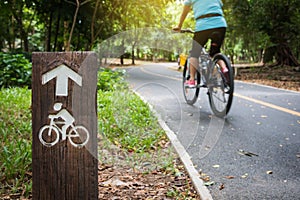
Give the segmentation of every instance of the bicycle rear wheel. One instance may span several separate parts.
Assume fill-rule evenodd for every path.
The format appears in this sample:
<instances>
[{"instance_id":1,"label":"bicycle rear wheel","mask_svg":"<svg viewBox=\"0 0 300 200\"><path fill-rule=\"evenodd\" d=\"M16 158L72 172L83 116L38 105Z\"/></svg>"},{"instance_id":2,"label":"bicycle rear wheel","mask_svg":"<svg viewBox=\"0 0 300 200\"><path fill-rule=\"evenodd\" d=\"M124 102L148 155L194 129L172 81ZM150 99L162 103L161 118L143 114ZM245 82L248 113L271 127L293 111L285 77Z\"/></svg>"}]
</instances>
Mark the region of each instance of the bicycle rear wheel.
<instances>
[{"instance_id":1,"label":"bicycle rear wheel","mask_svg":"<svg viewBox=\"0 0 300 200\"><path fill-rule=\"evenodd\" d=\"M234 88L234 82L233 69L231 66L230 62L227 57L222 54L216 54L213 59L213 62L210 74L211 74L209 82L208 92L209 96L209 100L210 106L214 114L219 117L223 117L227 115L230 110L232 104ZM218 63L221 59L225 64L228 70L227 74L222 73L221 69Z\"/></svg>"},{"instance_id":2,"label":"bicycle rear wheel","mask_svg":"<svg viewBox=\"0 0 300 200\"><path fill-rule=\"evenodd\" d=\"M196 102L199 94L200 88L200 74L198 70L196 72L195 76L195 80L196 84L195 87L191 87L186 85L186 81L190 79L189 67L188 60L187 60L184 66L183 73L182 85L184 97L187 103L187 104L192 105Z\"/></svg>"}]
</instances>

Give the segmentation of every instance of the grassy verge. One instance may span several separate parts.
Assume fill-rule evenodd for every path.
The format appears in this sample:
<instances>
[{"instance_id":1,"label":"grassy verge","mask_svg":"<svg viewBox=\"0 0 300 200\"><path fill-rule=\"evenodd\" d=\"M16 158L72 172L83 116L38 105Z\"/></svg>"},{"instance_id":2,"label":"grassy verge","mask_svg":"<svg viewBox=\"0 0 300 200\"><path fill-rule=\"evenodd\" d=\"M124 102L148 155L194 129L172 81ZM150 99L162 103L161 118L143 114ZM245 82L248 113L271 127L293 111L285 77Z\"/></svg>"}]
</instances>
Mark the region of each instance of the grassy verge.
<instances>
[{"instance_id":1,"label":"grassy verge","mask_svg":"<svg viewBox=\"0 0 300 200\"><path fill-rule=\"evenodd\" d=\"M31 181L31 114L30 110L31 92L30 90L22 88L13 88L9 89L0 89L0 139L1 143L0 168L1 185L0 190L0 198L6 195L12 195L11 198L14 196L30 196L32 184Z\"/></svg>"},{"instance_id":2,"label":"grassy verge","mask_svg":"<svg viewBox=\"0 0 300 200\"><path fill-rule=\"evenodd\" d=\"M98 92L98 96L97 100L98 108L99 137L101 138L99 146L99 161L103 164L113 165L122 167L127 166L134 168L140 168L147 163L151 163L151 169L159 167L171 170L175 156L171 149L165 147L169 147L167 137L159 125L156 118L150 110L147 104L142 101L137 95L130 91L127 84L124 79L124 71L113 71L106 69L99 74ZM113 76L113 80L107 80L112 78ZM147 170L143 172L147 174Z\"/></svg>"},{"instance_id":3,"label":"grassy verge","mask_svg":"<svg viewBox=\"0 0 300 200\"><path fill-rule=\"evenodd\" d=\"M159 173L163 176L167 175L177 177L182 176L183 167L177 165L178 160L166 136L148 107L140 98L130 91L124 80L124 72L105 69L99 73L98 90L98 112L99 134L100 141L99 146L99 162L101 166L113 166L121 171L124 167L136 170L143 174ZM24 88L0 89L0 138L2 149L0 156L0 199L17 199L30 198L32 189L31 148L31 111L30 107L31 99L31 90ZM170 185L165 194L170 198L185 199L190 193L186 188L180 190Z\"/></svg>"}]
</instances>

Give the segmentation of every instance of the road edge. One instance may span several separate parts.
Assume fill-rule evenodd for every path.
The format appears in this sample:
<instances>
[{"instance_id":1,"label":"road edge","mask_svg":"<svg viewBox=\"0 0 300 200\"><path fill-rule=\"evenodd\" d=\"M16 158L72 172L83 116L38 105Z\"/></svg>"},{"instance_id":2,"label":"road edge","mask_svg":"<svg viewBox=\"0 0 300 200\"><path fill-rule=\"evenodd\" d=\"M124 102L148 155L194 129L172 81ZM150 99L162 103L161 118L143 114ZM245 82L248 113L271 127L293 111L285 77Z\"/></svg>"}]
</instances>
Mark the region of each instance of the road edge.
<instances>
[{"instance_id":1,"label":"road edge","mask_svg":"<svg viewBox=\"0 0 300 200\"><path fill-rule=\"evenodd\" d=\"M133 92L137 95L148 105L150 109L158 119L158 122L167 135L167 136L175 149L180 158L180 159L189 175L196 190L201 199L202 200L213 200L212 196L211 196L210 192L204 184L204 182L200 179L200 175L194 166L189 155L182 144L181 144L176 135L168 126L162 119L160 115L147 100L142 97L138 92L134 91Z\"/></svg>"}]
</instances>

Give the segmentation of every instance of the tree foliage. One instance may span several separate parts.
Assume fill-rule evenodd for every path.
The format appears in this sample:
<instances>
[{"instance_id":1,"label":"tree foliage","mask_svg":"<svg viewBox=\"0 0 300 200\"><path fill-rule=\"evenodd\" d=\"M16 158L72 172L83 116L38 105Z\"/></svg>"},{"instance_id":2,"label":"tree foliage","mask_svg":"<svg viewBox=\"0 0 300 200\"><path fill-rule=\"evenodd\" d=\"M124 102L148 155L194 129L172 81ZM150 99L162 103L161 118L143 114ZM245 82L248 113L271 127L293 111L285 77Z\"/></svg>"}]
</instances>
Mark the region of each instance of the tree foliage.
<instances>
[{"instance_id":1,"label":"tree foliage","mask_svg":"<svg viewBox=\"0 0 300 200\"><path fill-rule=\"evenodd\" d=\"M235 25L234 27L243 40L244 48L251 51L256 46L265 51L266 54L265 61L270 61L274 56L278 65L289 65L293 66L298 65L297 59L294 54L299 54L299 34L300 28L299 24L300 2L299 0L229 0L228 3L231 4L232 10L232 19Z\"/></svg>"},{"instance_id":2,"label":"tree foliage","mask_svg":"<svg viewBox=\"0 0 300 200\"><path fill-rule=\"evenodd\" d=\"M0 23L1 27L0 34L0 45L1 51L12 52L53 51L78 50L91 50L101 42L119 33L132 30L131 39L125 38L119 40L113 44L118 51L131 54L134 62L134 57L140 57L142 52L148 51L152 55L170 56L154 47L144 48L148 45L140 39L144 37L137 29L151 27L172 29L178 22L182 8L182 0L151 0L147 1L137 0L47 0L1 0L0 5ZM298 65L298 60L300 56L300 38L299 34L300 28L300 0L223 0L225 14L228 24L227 35L223 51L236 60L245 60L255 62L262 61L266 62L275 60L275 64ZM183 25L192 29L195 24L191 13ZM187 51L177 43L168 51L173 52ZM157 33L154 38L165 36Z\"/></svg>"}]
</instances>

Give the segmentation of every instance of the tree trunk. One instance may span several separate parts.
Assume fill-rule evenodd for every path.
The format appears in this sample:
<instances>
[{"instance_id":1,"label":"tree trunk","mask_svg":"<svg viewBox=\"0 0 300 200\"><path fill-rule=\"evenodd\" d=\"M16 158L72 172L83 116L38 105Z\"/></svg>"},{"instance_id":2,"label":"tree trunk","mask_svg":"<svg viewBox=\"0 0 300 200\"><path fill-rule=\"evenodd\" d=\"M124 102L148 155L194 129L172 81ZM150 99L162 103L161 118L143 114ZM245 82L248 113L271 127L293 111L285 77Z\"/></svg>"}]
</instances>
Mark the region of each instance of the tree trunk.
<instances>
[{"instance_id":1,"label":"tree trunk","mask_svg":"<svg viewBox=\"0 0 300 200\"><path fill-rule=\"evenodd\" d=\"M21 39L23 42L24 43L23 48L24 51L27 52L29 51L29 47L28 34L25 30L23 24L23 22L22 15L18 16L16 13L14 16L17 22L18 27L20 31L20 35Z\"/></svg>"},{"instance_id":2,"label":"tree trunk","mask_svg":"<svg viewBox=\"0 0 300 200\"><path fill-rule=\"evenodd\" d=\"M67 44L66 51L70 51L71 46L71 42L74 30L76 23L78 12L80 7L80 3L79 0L76 0L76 8L75 13L73 19L71 30L69 36L69 38Z\"/></svg>"},{"instance_id":3,"label":"tree trunk","mask_svg":"<svg viewBox=\"0 0 300 200\"><path fill-rule=\"evenodd\" d=\"M131 54L132 58L132 65L135 65L135 56L134 45L132 48L132 56Z\"/></svg>"},{"instance_id":4,"label":"tree trunk","mask_svg":"<svg viewBox=\"0 0 300 200\"><path fill-rule=\"evenodd\" d=\"M121 54L120 59L120 64L123 65L124 65L124 57L125 49L124 45L125 47L125 43L124 39L122 39L122 43L120 47L120 52L119 53Z\"/></svg>"},{"instance_id":5,"label":"tree trunk","mask_svg":"<svg viewBox=\"0 0 300 200\"><path fill-rule=\"evenodd\" d=\"M296 57L295 57L287 43L282 43L277 46L277 49L275 57L277 62L276 64L279 65L284 66L282 65L293 66L299 66L299 62L298 62Z\"/></svg>"},{"instance_id":6,"label":"tree trunk","mask_svg":"<svg viewBox=\"0 0 300 200\"><path fill-rule=\"evenodd\" d=\"M78 14L80 7L81 6L91 1L92 0L87 0L81 3L80 2L79 0L76 0L76 4L72 3L74 2L68 1L66 0L66 2L68 2L72 4L76 5L75 13L74 15L72 24L70 32L68 41L67 42L66 51L70 51L71 49L71 44L72 38L76 23Z\"/></svg>"},{"instance_id":7,"label":"tree trunk","mask_svg":"<svg viewBox=\"0 0 300 200\"><path fill-rule=\"evenodd\" d=\"M57 45L58 37L60 29L60 25L61 21L60 23L61 15L61 10L59 7L58 13L56 25L55 35L54 44L53 51L56 51L57 49Z\"/></svg>"},{"instance_id":8,"label":"tree trunk","mask_svg":"<svg viewBox=\"0 0 300 200\"><path fill-rule=\"evenodd\" d=\"M124 58L123 53L120 57L120 64L123 65L124 65Z\"/></svg>"},{"instance_id":9,"label":"tree trunk","mask_svg":"<svg viewBox=\"0 0 300 200\"><path fill-rule=\"evenodd\" d=\"M96 25L95 23L96 19L96 15L97 13L100 0L97 0L94 10L92 19L91 24L91 42L90 46L91 48L95 40L95 25Z\"/></svg>"},{"instance_id":10,"label":"tree trunk","mask_svg":"<svg viewBox=\"0 0 300 200\"><path fill-rule=\"evenodd\" d=\"M46 47L46 51L49 51L47 52L51 51L51 37L52 27L53 11L50 11L50 14L48 24L48 31L47 36Z\"/></svg>"}]
</instances>

